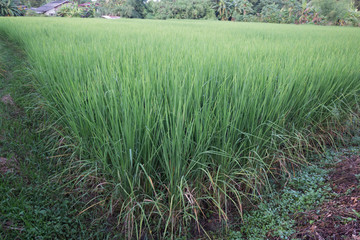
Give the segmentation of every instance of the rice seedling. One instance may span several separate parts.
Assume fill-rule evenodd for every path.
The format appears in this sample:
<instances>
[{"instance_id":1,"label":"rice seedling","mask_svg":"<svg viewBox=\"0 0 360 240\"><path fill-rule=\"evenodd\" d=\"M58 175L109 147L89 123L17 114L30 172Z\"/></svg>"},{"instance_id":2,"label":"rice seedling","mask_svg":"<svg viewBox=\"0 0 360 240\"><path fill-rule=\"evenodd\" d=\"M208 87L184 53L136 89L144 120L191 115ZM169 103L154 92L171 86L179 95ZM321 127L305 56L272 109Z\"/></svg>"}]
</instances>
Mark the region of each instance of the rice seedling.
<instances>
[{"instance_id":1,"label":"rice seedling","mask_svg":"<svg viewBox=\"0 0 360 240\"><path fill-rule=\"evenodd\" d=\"M15 19L1 18L0 32L22 46L27 53L31 65L35 86L46 102L48 109L66 136L70 136L76 147L78 158L92 168L79 175L79 179L90 174L101 173L113 186L108 198L111 211L118 215L119 223L129 237L165 238L184 235L191 226L197 231L206 230L203 219L214 218L226 224L230 212L242 215L244 199L261 194L274 167L279 164L282 153L302 151L306 148L306 132L315 132L319 126L334 119L338 120L355 109L360 88L360 58L359 29L347 28L220 22L119 20L113 21L98 19L22 18ZM286 164L298 161L296 153L280 161L286 170Z\"/></svg>"}]
</instances>

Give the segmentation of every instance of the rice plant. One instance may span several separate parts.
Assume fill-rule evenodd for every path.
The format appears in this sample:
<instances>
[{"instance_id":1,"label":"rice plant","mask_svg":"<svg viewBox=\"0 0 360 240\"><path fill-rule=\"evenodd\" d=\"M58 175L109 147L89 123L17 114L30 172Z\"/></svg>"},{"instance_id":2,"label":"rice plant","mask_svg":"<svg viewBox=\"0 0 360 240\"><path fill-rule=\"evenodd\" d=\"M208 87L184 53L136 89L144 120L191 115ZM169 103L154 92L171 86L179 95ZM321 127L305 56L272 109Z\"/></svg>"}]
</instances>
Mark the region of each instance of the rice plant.
<instances>
[{"instance_id":1,"label":"rice plant","mask_svg":"<svg viewBox=\"0 0 360 240\"><path fill-rule=\"evenodd\" d=\"M78 178L100 173L112 187L106 202L129 238L168 238L182 235L190 228L200 232L207 231L204 222L210 217L226 224L230 213L242 216L244 200L260 194L268 184L268 178L279 165L285 170L286 165L298 161L296 154L306 148L307 133L315 133L322 124L347 115L355 109L360 88L360 29L349 28L201 21L167 21L80 19L40 18L0 18L0 33L22 45L32 66L33 82L64 136L70 136L75 147L78 161L87 166ZM284 158L284 152L295 153Z\"/></svg>"}]
</instances>

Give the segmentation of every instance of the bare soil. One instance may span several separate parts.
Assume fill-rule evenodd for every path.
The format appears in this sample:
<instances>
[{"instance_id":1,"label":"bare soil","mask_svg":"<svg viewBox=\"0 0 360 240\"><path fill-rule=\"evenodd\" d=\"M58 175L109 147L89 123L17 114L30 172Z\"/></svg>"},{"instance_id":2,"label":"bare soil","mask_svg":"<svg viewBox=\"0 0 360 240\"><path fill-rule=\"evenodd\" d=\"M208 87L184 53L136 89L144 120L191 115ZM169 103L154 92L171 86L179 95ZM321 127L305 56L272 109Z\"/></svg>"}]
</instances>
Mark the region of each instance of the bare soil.
<instances>
[{"instance_id":1,"label":"bare soil","mask_svg":"<svg viewBox=\"0 0 360 240\"><path fill-rule=\"evenodd\" d=\"M15 158L8 158L0 157L0 174L11 173L19 172L18 171L18 164Z\"/></svg>"}]
</instances>

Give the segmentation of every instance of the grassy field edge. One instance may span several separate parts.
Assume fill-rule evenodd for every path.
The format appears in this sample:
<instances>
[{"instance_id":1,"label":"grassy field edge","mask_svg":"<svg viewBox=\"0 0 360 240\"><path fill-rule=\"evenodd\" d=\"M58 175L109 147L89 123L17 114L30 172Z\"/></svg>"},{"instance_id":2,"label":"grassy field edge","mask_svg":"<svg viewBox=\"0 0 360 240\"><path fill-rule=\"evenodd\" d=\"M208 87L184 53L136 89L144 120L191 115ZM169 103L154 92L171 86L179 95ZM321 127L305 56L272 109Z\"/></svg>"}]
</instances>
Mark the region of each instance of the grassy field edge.
<instances>
[{"instance_id":1,"label":"grassy field edge","mask_svg":"<svg viewBox=\"0 0 360 240\"><path fill-rule=\"evenodd\" d=\"M29 66L23 51L19 47L2 36L0 40L0 160L0 239L12 239L112 239L115 233L108 230L114 227L104 219L96 220L102 214L97 211L87 211L79 215L86 207L85 197L81 198L76 189L66 188L64 182L55 175L63 171L68 167L58 158L53 158L50 146L55 144L51 137L55 134L50 127L46 113L39 108L40 101L31 83L31 76L29 72Z\"/></svg>"}]
</instances>

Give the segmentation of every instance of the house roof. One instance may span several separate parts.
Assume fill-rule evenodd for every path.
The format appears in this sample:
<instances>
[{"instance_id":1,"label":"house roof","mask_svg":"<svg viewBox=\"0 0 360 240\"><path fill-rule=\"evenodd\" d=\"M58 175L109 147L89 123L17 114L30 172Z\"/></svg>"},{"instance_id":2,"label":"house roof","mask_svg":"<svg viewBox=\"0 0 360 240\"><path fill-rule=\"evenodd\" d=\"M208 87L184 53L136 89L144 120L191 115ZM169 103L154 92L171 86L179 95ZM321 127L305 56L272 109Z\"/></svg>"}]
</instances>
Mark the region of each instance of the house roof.
<instances>
[{"instance_id":1,"label":"house roof","mask_svg":"<svg viewBox=\"0 0 360 240\"><path fill-rule=\"evenodd\" d=\"M58 1L54 1L46 4L38 8L34 9L37 13L44 13L61 5L70 2L67 0L56 0Z\"/></svg>"}]
</instances>

